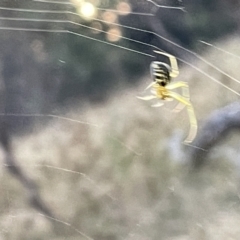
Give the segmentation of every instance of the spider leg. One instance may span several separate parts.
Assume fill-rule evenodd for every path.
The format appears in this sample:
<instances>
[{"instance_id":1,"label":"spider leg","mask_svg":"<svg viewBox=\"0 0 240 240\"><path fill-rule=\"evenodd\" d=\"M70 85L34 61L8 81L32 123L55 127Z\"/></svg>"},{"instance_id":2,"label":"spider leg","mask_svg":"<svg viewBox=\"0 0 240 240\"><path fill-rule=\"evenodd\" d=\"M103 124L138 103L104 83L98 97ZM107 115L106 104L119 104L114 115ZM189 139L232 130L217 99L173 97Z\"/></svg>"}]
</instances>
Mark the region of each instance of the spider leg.
<instances>
[{"instance_id":1,"label":"spider leg","mask_svg":"<svg viewBox=\"0 0 240 240\"><path fill-rule=\"evenodd\" d=\"M187 106L191 105L190 101L179 94L171 91L168 91L168 96L175 99L181 103L182 103Z\"/></svg>"},{"instance_id":2,"label":"spider leg","mask_svg":"<svg viewBox=\"0 0 240 240\"><path fill-rule=\"evenodd\" d=\"M179 71L177 62L176 57L173 56L173 55L163 52L154 50L154 52L156 52L157 53L168 57L170 61L171 68L170 77L173 77L174 78L178 76L179 75Z\"/></svg>"},{"instance_id":3,"label":"spider leg","mask_svg":"<svg viewBox=\"0 0 240 240\"><path fill-rule=\"evenodd\" d=\"M145 96L143 97L137 96L138 99L145 100L146 101L158 98L156 95L147 95L149 96ZM150 106L153 107L160 107L164 104L160 102L159 102Z\"/></svg>"},{"instance_id":4,"label":"spider leg","mask_svg":"<svg viewBox=\"0 0 240 240\"><path fill-rule=\"evenodd\" d=\"M149 96L145 96L143 97L137 96L137 98L143 100L147 101L150 100L155 99L158 97L153 95L147 95Z\"/></svg>"},{"instance_id":5,"label":"spider leg","mask_svg":"<svg viewBox=\"0 0 240 240\"><path fill-rule=\"evenodd\" d=\"M167 86L166 87L167 89L171 89L182 88L182 96L190 101L190 97L188 84L185 82L179 81L181 82L171 83ZM186 106L186 105L181 102L179 102L172 111L175 113L177 113L183 110Z\"/></svg>"},{"instance_id":6,"label":"spider leg","mask_svg":"<svg viewBox=\"0 0 240 240\"><path fill-rule=\"evenodd\" d=\"M156 92L153 88L151 91L152 95L142 96L144 97L138 96L137 97L138 99L145 100L146 101L158 98L156 95ZM150 84L149 84L145 90L145 91L151 87L155 84L157 83L153 82Z\"/></svg>"},{"instance_id":7,"label":"spider leg","mask_svg":"<svg viewBox=\"0 0 240 240\"><path fill-rule=\"evenodd\" d=\"M184 141L186 143L191 143L194 139L196 137L197 131L197 122L194 110L192 105L190 101L186 98L174 92L170 91L169 92L169 96L175 99L181 103L187 106L187 110L190 122L190 128L189 133L187 137Z\"/></svg>"},{"instance_id":8,"label":"spider leg","mask_svg":"<svg viewBox=\"0 0 240 240\"><path fill-rule=\"evenodd\" d=\"M155 83L156 82L152 82L152 83L148 85L145 89L146 90L153 86Z\"/></svg>"},{"instance_id":9,"label":"spider leg","mask_svg":"<svg viewBox=\"0 0 240 240\"><path fill-rule=\"evenodd\" d=\"M159 102L150 106L153 107L162 107L160 106L165 105L161 102Z\"/></svg>"},{"instance_id":10,"label":"spider leg","mask_svg":"<svg viewBox=\"0 0 240 240\"><path fill-rule=\"evenodd\" d=\"M172 112L177 113L181 112L181 111L187 106L182 103L180 101L172 110Z\"/></svg>"},{"instance_id":11,"label":"spider leg","mask_svg":"<svg viewBox=\"0 0 240 240\"><path fill-rule=\"evenodd\" d=\"M177 82L171 83L166 86L166 88L170 90L183 87L188 88L188 86L187 82L179 81Z\"/></svg>"},{"instance_id":12,"label":"spider leg","mask_svg":"<svg viewBox=\"0 0 240 240\"><path fill-rule=\"evenodd\" d=\"M197 134L197 130L198 126L197 127L197 122L194 110L192 106L193 105L189 106L188 105L187 109L190 121L190 129L189 133L187 137L184 141L186 143L191 143L195 138Z\"/></svg>"}]
</instances>

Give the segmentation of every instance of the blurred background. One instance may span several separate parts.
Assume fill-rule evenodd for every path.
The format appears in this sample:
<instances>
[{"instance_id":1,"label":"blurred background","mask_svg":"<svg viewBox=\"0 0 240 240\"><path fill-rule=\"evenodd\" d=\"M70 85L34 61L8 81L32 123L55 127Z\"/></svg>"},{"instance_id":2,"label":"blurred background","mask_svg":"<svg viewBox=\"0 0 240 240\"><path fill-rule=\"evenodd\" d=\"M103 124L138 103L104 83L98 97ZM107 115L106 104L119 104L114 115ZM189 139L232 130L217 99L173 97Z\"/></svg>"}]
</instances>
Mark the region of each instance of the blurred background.
<instances>
[{"instance_id":1,"label":"blurred background","mask_svg":"<svg viewBox=\"0 0 240 240\"><path fill-rule=\"evenodd\" d=\"M79 0L59 1L29 0L24 1L1 1L0 6L0 52L1 106L1 118L7 122L7 131L11 134L12 150L17 165L38 187L39 195L54 215L50 218L35 209L29 204L26 186L9 174L4 164L5 152L1 150L2 167L0 171L1 184L0 211L0 240L4 239L86 239L109 240L132 239L141 240L236 239L240 238L239 165L238 131L233 132L211 150L208 156L208 165L199 171L189 170L188 151L197 146L184 146L183 141L189 132L189 120L186 111L176 114L171 111L175 103L170 102L159 108L150 108L151 103L136 99L150 82L149 64L156 58L165 62L169 60L153 54L153 50L159 48L179 58L180 75L176 80L188 82L192 101L198 121L200 132L203 122L211 112L238 100L239 83L231 79L238 79L239 55L239 2L220 0L171 1L121 0ZM212 47L199 41L211 43ZM227 88L214 80L224 84Z\"/></svg>"}]
</instances>

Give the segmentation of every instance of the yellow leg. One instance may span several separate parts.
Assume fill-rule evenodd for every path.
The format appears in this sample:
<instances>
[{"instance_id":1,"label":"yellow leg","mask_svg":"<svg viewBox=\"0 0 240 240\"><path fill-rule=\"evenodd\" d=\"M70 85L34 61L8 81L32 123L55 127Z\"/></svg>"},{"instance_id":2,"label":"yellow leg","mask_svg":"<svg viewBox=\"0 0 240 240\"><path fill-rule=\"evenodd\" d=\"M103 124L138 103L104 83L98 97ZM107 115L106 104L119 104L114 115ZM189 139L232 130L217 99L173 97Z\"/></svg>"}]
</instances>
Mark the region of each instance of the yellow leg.
<instances>
[{"instance_id":1,"label":"yellow leg","mask_svg":"<svg viewBox=\"0 0 240 240\"><path fill-rule=\"evenodd\" d=\"M188 88L188 86L187 82L179 81L177 82L168 84L166 87L166 88L170 90L183 87Z\"/></svg>"},{"instance_id":2,"label":"yellow leg","mask_svg":"<svg viewBox=\"0 0 240 240\"><path fill-rule=\"evenodd\" d=\"M172 112L177 113L181 112L181 111L187 106L182 103L180 101L172 110Z\"/></svg>"},{"instance_id":3,"label":"yellow leg","mask_svg":"<svg viewBox=\"0 0 240 240\"><path fill-rule=\"evenodd\" d=\"M187 106L191 106L191 105L190 101L186 98L185 98L179 94L171 91L168 91L169 98L170 97L171 97L175 99L181 103L182 103Z\"/></svg>"},{"instance_id":4,"label":"yellow leg","mask_svg":"<svg viewBox=\"0 0 240 240\"><path fill-rule=\"evenodd\" d=\"M190 101L186 98L174 92L169 91L169 96L175 99L181 103L187 106L187 110L189 118L190 124L190 128L189 133L187 137L184 141L186 143L191 143L194 139L196 137L197 131L197 122L193 107Z\"/></svg>"},{"instance_id":5,"label":"yellow leg","mask_svg":"<svg viewBox=\"0 0 240 240\"><path fill-rule=\"evenodd\" d=\"M188 106L187 109L190 121L190 128L189 133L187 137L184 141L186 143L191 143L195 138L197 134L197 128L198 130L197 122L193 107L192 106Z\"/></svg>"},{"instance_id":6,"label":"yellow leg","mask_svg":"<svg viewBox=\"0 0 240 240\"><path fill-rule=\"evenodd\" d=\"M156 94L156 93L155 89L152 89L151 91L152 95L142 96L144 97L138 96L136 97L139 99L144 100L146 101L159 98ZM151 87L153 87L155 85L159 86L154 82L150 83L152 84L149 84L145 90L145 91Z\"/></svg>"},{"instance_id":7,"label":"yellow leg","mask_svg":"<svg viewBox=\"0 0 240 240\"><path fill-rule=\"evenodd\" d=\"M170 77L174 78L178 76L179 75L179 71L177 62L176 58L172 55L164 52L154 50L154 52L156 52L157 53L168 57L170 61L171 68Z\"/></svg>"},{"instance_id":8,"label":"yellow leg","mask_svg":"<svg viewBox=\"0 0 240 240\"><path fill-rule=\"evenodd\" d=\"M158 102L158 103L151 105L151 107L160 107L164 105L162 102Z\"/></svg>"},{"instance_id":9,"label":"yellow leg","mask_svg":"<svg viewBox=\"0 0 240 240\"><path fill-rule=\"evenodd\" d=\"M151 95L142 97L137 96L138 99L145 100L146 101L158 98L158 97L154 95ZM164 104L162 102L158 102L158 103L151 105L151 107L160 107Z\"/></svg>"},{"instance_id":10,"label":"yellow leg","mask_svg":"<svg viewBox=\"0 0 240 240\"><path fill-rule=\"evenodd\" d=\"M179 81L181 82L178 82L170 84L165 88L170 89L182 88L182 96L190 101L190 97L188 84L185 82ZM180 102L176 105L176 106L172 111L176 113L180 112L181 111L185 108L186 105Z\"/></svg>"},{"instance_id":11,"label":"yellow leg","mask_svg":"<svg viewBox=\"0 0 240 240\"><path fill-rule=\"evenodd\" d=\"M149 89L151 87L155 84L157 83L153 82L147 86L145 90Z\"/></svg>"},{"instance_id":12,"label":"yellow leg","mask_svg":"<svg viewBox=\"0 0 240 240\"><path fill-rule=\"evenodd\" d=\"M149 96L145 96L143 97L137 96L137 98L143 100L147 101L150 100L155 99L158 97L153 95L147 95Z\"/></svg>"}]
</instances>

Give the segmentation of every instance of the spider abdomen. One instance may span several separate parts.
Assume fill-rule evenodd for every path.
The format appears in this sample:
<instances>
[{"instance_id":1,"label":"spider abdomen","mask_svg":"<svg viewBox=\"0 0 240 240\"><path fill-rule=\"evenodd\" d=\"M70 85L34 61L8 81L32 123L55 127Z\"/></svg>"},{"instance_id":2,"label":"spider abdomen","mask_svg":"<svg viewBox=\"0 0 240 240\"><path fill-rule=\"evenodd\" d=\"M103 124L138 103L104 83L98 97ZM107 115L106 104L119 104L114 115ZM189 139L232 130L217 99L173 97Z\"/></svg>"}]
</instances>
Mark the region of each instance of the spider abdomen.
<instances>
[{"instance_id":1,"label":"spider abdomen","mask_svg":"<svg viewBox=\"0 0 240 240\"><path fill-rule=\"evenodd\" d=\"M160 85L160 86L166 86L169 82L170 84L170 76L169 72L170 70L170 66L164 63L160 62L157 62L155 61L151 63L150 68L151 73L153 81Z\"/></svg>"}]
</instances>

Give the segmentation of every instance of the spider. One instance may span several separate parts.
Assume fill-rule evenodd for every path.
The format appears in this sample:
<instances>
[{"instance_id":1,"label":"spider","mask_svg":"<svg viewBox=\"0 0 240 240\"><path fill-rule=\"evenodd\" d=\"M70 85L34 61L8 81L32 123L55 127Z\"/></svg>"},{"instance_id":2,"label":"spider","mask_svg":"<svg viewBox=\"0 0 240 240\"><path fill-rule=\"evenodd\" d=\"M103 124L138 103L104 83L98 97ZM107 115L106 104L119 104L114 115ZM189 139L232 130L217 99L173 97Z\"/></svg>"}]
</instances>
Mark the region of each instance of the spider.
<instances>
[{"instance_id":1,"label":"spider","mask_svg":"<svg viewBox=\"0 0 240 240\"><path fill-rule=\"evenodd\" d=\"M184 141L184 143L191 143L194 139L197 133L197 121L195 116L194 109L190 101L189 88L187 82L179 81L180 82L171 83L171 78L176 78L179 74L178 66L176 58L172 55L163 52L157 51L153 51L159 54L163 55L169 58L170 62L170 66L165 63L157 61L153 61L150 66L150 70L153 81L146 89L148 89L152 87L151 91L152 95L142 97L138 97L138 98L146 101L154 99L159 99L164 100L171 101L175 99L179 102L173 110L175 112L179 112L185 108L186 106L190 122L190 129L189 133L187 137ZM182 95L172 91L172 89L182 88ZM154 107L159 107L163 105L162 101L151 106Z\"/></svg>"}]
</instances>

